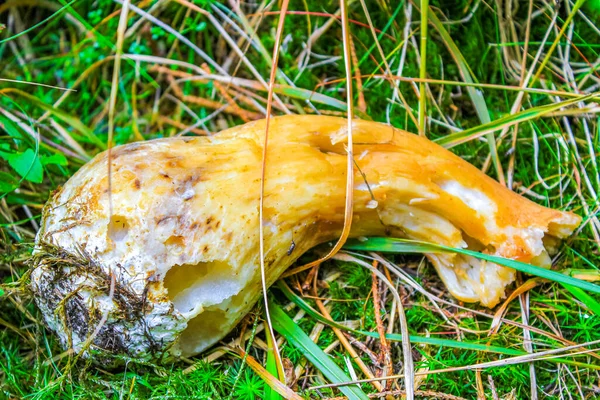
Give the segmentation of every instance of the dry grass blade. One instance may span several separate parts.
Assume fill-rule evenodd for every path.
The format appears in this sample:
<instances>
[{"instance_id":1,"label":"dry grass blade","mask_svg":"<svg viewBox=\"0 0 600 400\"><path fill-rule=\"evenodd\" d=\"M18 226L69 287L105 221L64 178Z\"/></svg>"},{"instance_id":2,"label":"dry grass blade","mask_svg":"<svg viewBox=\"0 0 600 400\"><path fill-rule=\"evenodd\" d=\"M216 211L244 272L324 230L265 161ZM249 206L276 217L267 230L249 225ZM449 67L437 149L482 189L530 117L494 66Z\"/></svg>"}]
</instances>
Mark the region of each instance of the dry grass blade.
<instances>
[{"instance_id":1,"label":"dry grass blade","mask_svg":"<svg viewBox=\"0 0 600 400\"><path fill-rule=\"evenodd\" d=\"M226 71L223 70L219 64L218 64L201 49L188 39L184 36L180 34L177 30L167 25L155 17L141 9L133 5L129 4L129 0L112 0L123 5L127 2L129 8L137 14L155 24L173 35L179 40L184 43L192 49L205 61L222 74L226 74ZM123 35L125 34L123 31Z\"/></svg>"},{"instance_id":2,"label":"dry grass blade","mask_svg":"<svg viewBox=\"0 0 600 400\"><path fill-rule=\"evenodd\" d=\"M415 373L418 376L453 372L457 371L474 370L519 364L543 360L550 358L555 358L560 356L586 354L599 350L596 348L570 353L565 352L583 347L587 347L600 344L600 340L594 341L580 344L563 348L550 350L503 359L495 361L474 364L460 367L453 367L437 370L424 371ZM313 389L318 389L328 387L337 387L345 385L353 385L357 383L366 383L375 380L382 380L392 378L402 378L402 375L396 375L383 378L365 379L357 381L351 381L340 384L330 384L310 387Z\"/></svg>"},{"instance_id":3,"label":"dry grass blade","mask_svg":"<svg viewBox=\"0 0 600 400\"><path fill-rule=\"evenodd\" d=\"M463 397L462 397L430 390L416 390L414 395L421 397L429 399L448 400L467 400ZM392 390L384 392L375 394L368 394L369 398L397 398L397 396L406 396L406 390Z\"/></svg>"},{"instance_id":4,"label":"dry grass blade","mask_svg":"<svg viewBox=\"0 0 600 400\"><path fill-rule=\"evenodd\" d=\"M337 327L331 326L331 328L337 337L340 343L345 349L361 370L367 377L372 378L374 377L373 373L361 358L353 347L351 343L341 330ZM322 314L327 320L333 322L333 320L329 312L326 308L322 301L318 299L316 273L312 288L312 292L315 299L315 302ZM378 382L373 382L372 385L380 392L384 390L384 387ZM354 375L351 376L356 379Z\"/></svg>"},{"instance_id":5,"label":"dry grass blade","mask_svg":"<svg viewBox=\"0 0 600 400\"><path fill-rule=\"evenodd\" d=\"M573 8L564 22L563 26L548 50L537 71L533 77L531 81L532 86L540 77L542 73L545 69L552 56L554 51L558 45L565 32L570 25L573 19L577 12L586 1L587 0L577 0L574 5Z\"/></svg>"},{"instance_id":6,"label":"dry grass blade","mask_svg":"<svg viewBox=\"0 0 600 400\"><path fill-rule=\"evenodd\" d=\"M55 89L67 92L76 92L76 90L68 88L65 88L57 86L40 83L34 82L26 82L12 79L0 78L0 81L5 82L7 82L19 84L24 84L36 86L44 87L52 89Z\"/></svg>"},{"instance_id":7,"label":"dry grass blade","mask_svg":"<svg viewBox=\"0 0 600 400\"><path fill-rule=\"evenodd\" d=\"M377 276L375 273L372 273L372 290L373 296L374 312L380 343L380 350L379 361L383 366L382 377L393 373L393 366L390 346L385 336L385 330L381 316L380 304L381 300ZM390 389L392 381L384 382L386 389ZM377 269L378 261L374 260L372 264L373 268Z\"/></svg>"},{"instance_id":8,"label":"dry grass blade","mask_svg":"<svg viewBox=\"0 0 600 400\"><path fill-rule=\"evenodd\" d=\"M269 127L271 115L273 96L273 89L279 56L279 51L289 0L284 0L281 8L273 52L273 62L271 66L271 70L268 88L267 110L266 114L265 135L262 158L259 209L259 243L261 278L263 297L265 309L266 320L271 337L275 338L270 315L267 291L267 281L265 267L264 234L264 212L265 180L267 160L267 154ZM276 340L273 340L273 353L280 378L284 376L283 367L280 354Z\"/></svg>"},{"instance_id":9,"label":"dry grass blade","mask_svg":"<svg viewBox=\"0 0 600 400\"><path fill-rule=\"evenodd\" d=\"M186 0L173 0L205 16L221 34L222 36L241 59L244 64L252 73L257 80L268 90L273 86L264 81L261 75L247 58L228 33L223 28L219 22L212 14L190 2ZM286 113L290 113L290 111L278 96L274 95L273 98L278 104L278 105L284 109ZM219 67L219 69L223 69Z\"/></svg>"},{"instance_id":10,"label":"dry grass blade","mask_svg":"<svg viewBox=\"0 0 600 400\"><path fill-rule=\"evenodd\" d=\"M493 319L489 329L489 335L493 335L498 333L498 329L500 328L501 322L506 310L512 301L519 296L535 287L545 280L537 278L532 278L527 281L521 285L508 296L508 297L496 311Z\"/></svg>"},{"instance_id":11,"label":"dry grass blade","mask_svg":"<svg viewBox=\"0 0 600 400\"><path fill-rule=\"evenodd\" d=\"M378 270L374 268L368 263L346 253L339 253L334 257L341 261L345 261L355 263L366 268L376 275L388 286L395 299L398 311L402 338L402 349L404 365L404 374L406 395L408 399L414 399L414 393L415 373L409 332L403 305L400 297L396 289L390 281ZM395 377L390 375L390 379ZM377 379L379 380L386 380L385 379Z\"/></svg>"},{"instance_id":12,"label":"dry grass blade","mask_svg":"<svg viewBox=\"0 0 600 400\"><path fill-rule=\"evenodd\" d=\"M421 60L420 69L420 77L421 81L419 85L419 135L426 136L426 114L427 102L426 85L424 81L427 73L427 50L428 30L427 32L428 24L429 0L421 0L420 3L421 7L420 44L420 56Z\"/></svg>"},{"instance_id":13,"label":"dry grass blade","mask_svg":"<svg viewBox=\"0 0 600 400\"><path fill-rule=\"evenodd\" d=\"M302 397L301 397L288 387L267 371L255 358L250 355L246 354L243 350L239 349L238 351L241 356L244 357L248 365L253 371L263 379L263 381L267 383L269 387L278 393L286 399L297 400L302 400Z\"/></svg>"},{"instance_id":14,"label":"dry grass blade","mask_svg":"<svg viewBox=\"0 0 600 400\"><path fill-rule=\"evenodd\" d=\"M111 90L109 101L108 120L108 141L107 145L108 149L107 165L108 171L109 212L109 219L112 219L112 199L111 195L112 191L112 168L111 149L113 145L114 127L114 120L119 81L121 58L125 31L127 27L127 20L129 4L129 0L123 0L118 28L117 29L117 39ZM114 224L110 224L109 229L114 229Z\"/></svg>"},{"instance_id":15,"label":"dry grass blade","mask_svg":"<svg viewBox=\"0 0 600 400\"><path fill-rule=\"evenodd\" d=\"M371 370L365 363L360 356L353 347L349 340L340 329L333 327L331 328L337 337L340 343L348 353L352 360L357 364L360 369L366 376L370 378L374 378L373 372ZM329 313L322 302L323 301L317 300L315 302L319 308L324 317L329 320L332 321L331 315ZM378 382L375 381L371 383L375 389L381 392L385 388Z\"/></svg>"},{"instance_id":16,"label":"dry grass blade","mask_svg":"<svg viewBox=\"0 0 600 400\"><path fill-rule=\"evenodd\" d=\"M441 22L430 7L428 14L429 19L444 41L450 53L454 59L464 81L470 83L474 83L475 81L473 74L460 50ZM467 86L467 91L473 103L479 119L482 124L490 123L490 115L482 92L472 87ZM486 137L490 152L500 183L505 184L504 179L504 175L497 151L495 137L490 131Z\"/></svg>"},{"instance_id":17,"label":"dry grass blade","mask_svg":"<svg viewBox=\"0 0 600 400\"><path fill-rule=\"evenodd\" d=\"M344 54L345 69L346 75L347 119L347 147L346 145L347 157L346 186L346 197L344 213L344 223L342 232L338 240L330 251L324 256L303 266L295 268L283 276L287 276L312 268L333 257L338 253L345 243L349 236L353 214L354 169L353 142L352 130L354 114L353 101L352 68L350 42L350 36L346 0L340 0Z\"/></svg>"},{"instance_id":18,"label":"dry grass blade","mask_svg":"<svg viewBox=\"0 0 600 400\"><path fill-rule=\"evenodd\" d=\"M525 33L525 41L521 63L521 68L520 87L526 86L525 83L525 74L527 62L527 57L529 46L529 41L531 29L531 15L533 11L533 0L529 0L528 15ZM507 186L510 190L512 188L516 153L516 146L518 134L518 124L513 127L513 137L511 149L512 152L509 160L509 164L507 174Z\"/></svg>"},{"instance_id":19,"label":"dry grass blade","mask_svg":"<svg viewBox=\"0 0 600 400\"><path fill-rule=\"evenodd\" d=\"M360 0L363 11L367 19L372 36L385 69L386 76L390 77L393 75L392 70L385 55L378 37L369 12L365 0ZM418 119L413 115L412 108L408 104L404 96L400 90L398 82L393 81L393 100L397 98L401 101L406 111L413 122L418 126ZM374 75L369 75L367 79L371 79ZM398 12L400 9L400 4L398 7Z\"/></svg>"}]
</instances>

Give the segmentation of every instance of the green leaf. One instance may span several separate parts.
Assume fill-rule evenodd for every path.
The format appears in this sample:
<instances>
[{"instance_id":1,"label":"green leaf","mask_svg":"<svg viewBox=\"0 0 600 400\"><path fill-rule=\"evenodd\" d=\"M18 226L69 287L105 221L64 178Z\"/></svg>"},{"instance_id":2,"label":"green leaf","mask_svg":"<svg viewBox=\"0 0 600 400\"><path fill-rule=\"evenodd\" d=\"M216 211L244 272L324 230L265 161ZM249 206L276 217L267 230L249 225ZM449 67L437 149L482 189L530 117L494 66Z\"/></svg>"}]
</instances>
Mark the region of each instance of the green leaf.
<instances>
[{"instance_id":1,"label":"green leaf","mask_svg":"<svg viewBox=\"0 0 600 400\"><path fill-rule=\"evenodd\" d=\"M23 139L23 136L18 127L15 123L4 115L0 113L0 128L7 132L9 136L19 139Z\"/></svg>"},{"instance_id":2,"label":"green leaf","mask_svg":"<svg viewBox=\"0 0 600 400\"><path fill-rule=\"evenodd\" d=\"M67 166L68 164L67 158L61 153L56 153L50 156L43 156L40 158L42 165L54 165Z\"/></svg>"},{"instance_id":3,"label":"green leaf","mask_svg":"<svg viewBox=\"0 0 600 400\"><path fill-rule=\"evenodd\" d=\"M12 153L0 152L0 157L1 157L8 161L9 165L22 177L34 183L41 183L43 180L43 168L39 158L35 152L30 147L27 150L21 153Z\"/></svg>"},{"instance_id":4,"label":"green leaf","mask_svg":"<svg viewBox=\"0 0 600 400\"><path fill-rule=\"evenodd\" d=\"M11 192L19 186L19 182L14 177L14 176L8 173L4 172L0 172L0 193L7 193Z\"/></svg>"},{"instance_id":5,"label":"green leaf","mask_svg":"<svg viewBox=\"0 0 600 400\"><path fill-rule=\"evenodd\" d=\"M323 352L310 338L305 332L301 330L287 314L275 303L270 301L269 308L271 313L273 328L279 332L290 344L299 349L308 360L328 379L333 383L339 383L351 381L351 379L338 365L333 362L329 355ZM357 386L343 386L338 389L350 400L358 399L367 400L368 396Z\"/></svg>"}]
</instances>

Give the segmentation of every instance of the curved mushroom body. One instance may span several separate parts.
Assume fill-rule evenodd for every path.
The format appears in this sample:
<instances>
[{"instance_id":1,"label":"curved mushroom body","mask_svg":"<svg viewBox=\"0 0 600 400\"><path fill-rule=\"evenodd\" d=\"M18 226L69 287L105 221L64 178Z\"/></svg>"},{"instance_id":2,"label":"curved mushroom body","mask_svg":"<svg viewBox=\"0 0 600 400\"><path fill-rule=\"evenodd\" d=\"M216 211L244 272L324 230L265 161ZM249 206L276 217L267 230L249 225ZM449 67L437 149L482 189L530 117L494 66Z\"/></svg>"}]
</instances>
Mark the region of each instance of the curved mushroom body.
<instances>
[{"instance_id":1,"label":"curved mushroom body","mask_svg":"<svg viewBox=\"0 0 600 400\"><path fill-rule=\"evenodd\" d=\"M37 239L37 261L32 273L32 288L49 327L57 332L64 346L79 350L96 329L94 348L151 361L196 354L223 338L252 307L261 293L259 253L259 194L265 121L257 121L207 137L177 137L130 144L112 149L111 197L109 201L107 156L104 152L79 170L48 203ZM579 216L542 207L508 190L465 161L428 140L383 124L356 120L353 125L356 160L352 236L385 235L423 240L455 247L473 249L544 266L551 264L548 254L559 239L568 236L579 223ZM268 284L272 284L300 255L317 244L337 239L343 227L346 175L346 119L318 116L288 116L271 119L264 200L265 260ZM503 297L506 286L513 281L515 271L463 255L437 254L428 256L452 295L461 300L493 306Z\"/></svg>"}]
</instances>

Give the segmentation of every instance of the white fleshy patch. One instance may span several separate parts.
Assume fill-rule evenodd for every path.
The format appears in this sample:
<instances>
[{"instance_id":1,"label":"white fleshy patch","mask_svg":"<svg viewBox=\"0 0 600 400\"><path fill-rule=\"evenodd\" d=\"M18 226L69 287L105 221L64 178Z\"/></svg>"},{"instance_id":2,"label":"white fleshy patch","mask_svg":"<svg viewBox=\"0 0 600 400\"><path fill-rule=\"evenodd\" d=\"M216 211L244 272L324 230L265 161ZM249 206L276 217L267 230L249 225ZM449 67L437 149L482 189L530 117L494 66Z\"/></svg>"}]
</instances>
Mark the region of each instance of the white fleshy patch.
<instances>
[{"instance_id":1,"label":"white fleshy patch","mask_svg":"<svg viewBox=\"0 0 600 400\"><path fill-rule=\"evenodd\" d=\"M480 214L489 217L493 215L497 212L497 205L488 197L483 193L475 189L468 188L456 181L450 180L439 184L440 188L446 192L462 200L466 205Z\"/></svg>"}]
</instances>

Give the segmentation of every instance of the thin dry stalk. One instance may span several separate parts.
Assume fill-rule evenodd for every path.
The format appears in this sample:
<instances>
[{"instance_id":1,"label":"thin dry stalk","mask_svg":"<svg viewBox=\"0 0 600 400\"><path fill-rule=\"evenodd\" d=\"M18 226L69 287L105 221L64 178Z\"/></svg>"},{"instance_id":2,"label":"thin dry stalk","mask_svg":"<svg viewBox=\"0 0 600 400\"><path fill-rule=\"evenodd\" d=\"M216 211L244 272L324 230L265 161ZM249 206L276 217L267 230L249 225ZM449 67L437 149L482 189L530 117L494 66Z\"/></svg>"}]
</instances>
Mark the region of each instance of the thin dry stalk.
<instances>
[{"instance_id":1,"label":"thin dry stalk","mask_svg":"<svg viewBox=\"0 0 600 400\"><path fill-rule=\"evenodd\" d=\"M485 391L483 385L483 381L481 375L481 370L477 370L475 371L476 379L477 400L486 400Z\"/></svg>"},{"instance_id":2,"label":"thin dry stalk","mask_svg":"<svg viewBox=\"0 0 600 400\"><path fill-rule=\"evenodd\" d=\"M525 75L527 56L529 46L529 42L531 26L531 16L533 9L533 0L529 0L528 15L524 40L525 40L522 58L521 61L521 74L519 87L523 87L525 82ZM517 141L519 124L514 124L511 148L511 153L509 159L509 165L507 171L507 186L510 190L513 186L513 182L516 154L516 145Z\"/></svg>"},{"instance_id":3,"label":"thin dry stalk","mask_svg":"<svg viewBox=\"0 0 600 400\"><path fill-rule=\"evenodd\" d=\"M402 349L404 365L404 371L405 387L408 399L414 399L415 377L414 362L413 362L409 331L402 301L394 285L378 270L373 268L370 264L342 251L333 258L342 261L352 262L362 266L378 276L388 287L395 298L397 307L400 324L400 329L402 337ZM392 379L396 379L395 375Z\"/></svg>"},{"instance_id":4,"label":"thin dry stalk","mask_svg":"<svg viewBox=\"0 0 600 400\"><path fill-rule=\"evenodd\" d=\"M167 124L179 129L189 131L197 135L201 136L205 136L210 135L210 132L200 129L192 127L180 122L164 116L158 116L158 122L163 124Z\"/></svg>"},{"instance_id":5,"label":"thin dry stalk","mask_svg":"<svg viewBox=\"0 0 600 400\"><path fill-rule=\"evenodd\" d=\"M175 94L181 101L198 105L202 107L213 109L215 110L220 109L227 113L238 116L246 121L261 119L265 115L245 110L240 107L228 96L231 101L226 104L216 101L192 95L185 95L175 80L169 76L168 79ZM216 81L215 84L219 84Z\"/></svg>"},{"instance_id":6,"label":"thin dry stalk","mask_svg":"<svg viewBox=\"0 0 600 400\"><path fill-rule=\"evenodd\" d=\"M112 205L112 174L111 168L112 164L111 153L111 149L113 145L114 125L114 120L120 70L121 57L125 31L127 27L129 0L124 0L122 5L118 28L117 29L117 36L116 51L114 61L114 65L108 111L108 154L107 158L108 178L109 206L109 213L108 218L112 221L113 210ZM110 224L109 229L113 229L114 224Z\"/></svg>"},{"instance_id":7,"label":"thin dry stalk","mask_svg":"<svg viewBox=\"0 0 600 400\"><path fill-rule=\"evenodd\" d=\"M335 334L342 345L350 355L352 359L359 367L364 374L371 379L375 377L373 373L370 369L362 360L350 343L342 331L334 327L330 327ZM321 300L315 300L315 303L321 312L324 317L333 322L333 320L327 309ZM381 392L385 389L380 383L375 381L371 384L380 392ZM316 288L316 284L313 287L313 296L317 297L318 295Z\"/></svg>"},{"instance_id":8,"label":"thin dry stalk","mask_svg":"<svg viewBox=\"0 0 600 400\"><path fill-rule=\"evenodd\" d=\"M273 85L267 83L237 45L231 37L211 13L186 0L174 0L174 1L187 7L205 16L218 31L225 40L241 59L246 67L250 70L254 77L262 84L265 89L269 90ZM273 94L273 98L287 113L291 113L285 105L277 95ZM274 58L274 64L277 64ZM284 4L288 3L284 0ZM278 44L275 46L278 48Z\"/></svg>"},{"instance_id":9,"label":"thin dry stalk","mask_svg":"<svg viewBox=\"0 0 600 400\"><path fill-rule=\"evenodd\" d=\"M353 98L352 71L350 51L350 37L347 5L345 0L340 0L344 54L346 81L347 113L347 143L346 147L347 155L346 190L344 216L344 223L342 231L338 240L331 250L324 256L303 266L294 269L292 273L297 273L315 266L335 256L341 249L349 236L350 232L353 214L354 170L353 145L353 121L354 117Z\"/></svg>"},{"instance_id":10,"label":"thin dry stalk","mask_svg":"<svg viewBox=\"0 0 600 400\"><path fill-rule=\"evenodd\" d=\"M373 271L372 276L372 288L374 308L374 313L378 332L380 340L380 354L378 358L379 365L383 365L381 373L382 378L393 373L393 366L390 346L385 336L386 333L381 316L381 312L380 308L381 300L379 292L379 287L377 279L377 276ZM384 384L387 390L391 388L392 381L384 382ZM373 268L377 268L378 263L375 259L372 264Z\"/></svg>"},{"instance_id":11,"label":"thin dry stalk","mask_svg":"<svg viewBox=\"0 0 600 400\"><path fill-rule=\"evenodd\" d=\"M421 397L430 399L449 400L466 400L465 398L448 394L433 391L425 390L416 390L414 395ZM382 397L391 398L399 398L396 396L406 396L406 390L392 390L394 391L389 391L373 394L368 395L369 398L384 398Z\"/></svg>"},{"instance_id":12,"label":"thin dry stalk","mask_svg":"<svg viewBox=\"0 0 600 400\"><path fill-rule=\"evenodd\" d=\"M488 375L488 381L490 388L492 396L492 400L499 400L498 394L496 389L494 381L492 375Z\"/></svg>"},{"instance_id":13,"label":"thin dry stalk","mask_svg":"<svg viewBox=\"0 0 600 400\"><path fill-rule=\"evenodd\" d=\"M351 57L354 68L354 73L357 87L358 99L358 103L357 107L360 112L366 112L367 107L363 91L363 84L359 67L358 58L357 58L355 45L351 35L348 36Z\"/></svg>"},{"instance_id":14,"label":"thin dry stalk","mask_svg":"<svg viewBox=\"0 0 600 400\"><path fill-rule=\"evenodd\" d=\"M549 350L520 356L511 357L495 361L473 364L460 367L452 367L443 369L418 372L414 374L419 376L461 371L475 371L481 369L520 364L554 358L558 357L571 356L582 354L587 354L599 350L596 348L569 353L570 350L575 350L580 347L590 346L600 344L600 340L596 340L590 342L562 348ZM383 380L386 378L374 378L370 379L357 380L346 382L322 385L310 387L312 389L318 389L328 387L337 387ZM401 378L403 375L394 375L387 378Z\"/></svg>"},{"instance_id":15,"label":"thin dry stalk","mask_svg":"<svg viewBox=\"0 0 600 400\"><path fill-rule=\"evenodd\" d=\"M259 211L259 244L261 280L266 320L269 329L270 337L275 338L271 320L268 301L264 243L264 208L265 186L268 140L272 103L274 94L273 88L279 57L279 49L283 32L287 8L289 4L289 0L284 0L281 8L273 52L273 59L268 87L267 111L266 114L265 135L263 147L261 173ZM282 360L277 343L274 339L273 344L273 352L278 372L281 377L285 377Z\"/></svg>"},{"instance_id":16,"label":"thin dry stalk","mask_svg":"<svg viewBox=\"0 0 600 400\"><path fill-rule=\"evenodd\" d=\"M247 115L247 111L243 110L234 100L229 94L225 88L218 82L214 82L214 85L217 89L221 95L227 102L229 106L236 110L237 114L246 122L250 122L251 120ZM207 74L210 74L210 70L206 64L203 64L202 67Z\"/></svg>"}]
</instances>

